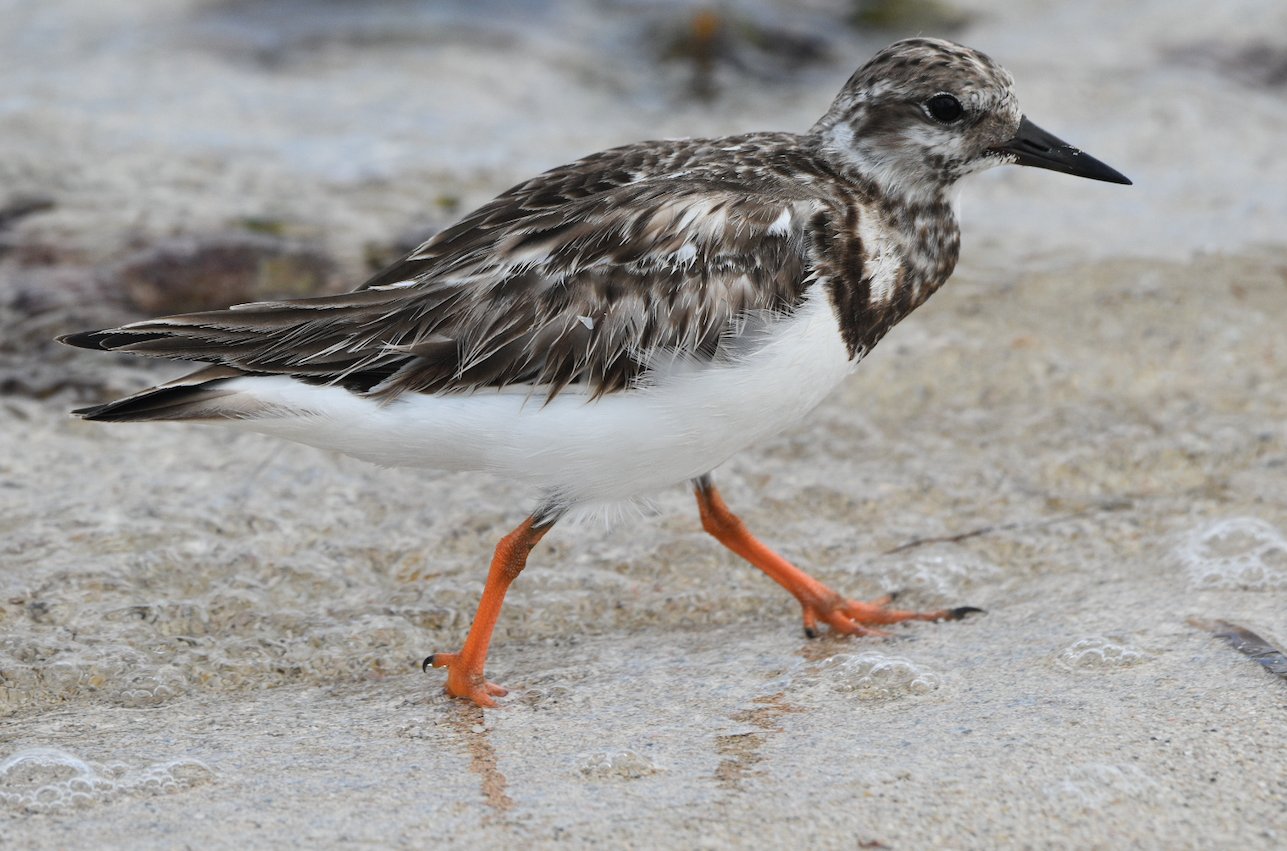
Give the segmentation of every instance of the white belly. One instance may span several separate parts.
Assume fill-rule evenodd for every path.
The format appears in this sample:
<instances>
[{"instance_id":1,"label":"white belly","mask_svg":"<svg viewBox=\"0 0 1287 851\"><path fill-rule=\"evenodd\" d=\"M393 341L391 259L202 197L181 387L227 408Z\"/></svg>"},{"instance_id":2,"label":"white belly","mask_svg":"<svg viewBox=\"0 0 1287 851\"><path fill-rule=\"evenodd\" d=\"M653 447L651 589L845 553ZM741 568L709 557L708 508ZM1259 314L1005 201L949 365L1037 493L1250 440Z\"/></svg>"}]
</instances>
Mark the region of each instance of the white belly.
<instances>
[{"instance_id":1,"label":"white belly","mask_svg":"<svg viewBox=\"0 0 1287 851\"><path fill-rule=\"evenodd\" d=\"M645 387L609 394L594 401L574 390L566 390L546 405L540 389L529 395L528 388L480 391L467 395L406 394L383 406L338 387L309 386L284 376L236 378L222 385L298 413L220 423L294 440L383 465L489 472L525 482L571 503L626 499L701 475L739 451L792 425L814 407L853 369L823 285L815 283L808 298L791 317L777 321L764 344L735 362L689 367Z\"/></svg>"}]
</instances>

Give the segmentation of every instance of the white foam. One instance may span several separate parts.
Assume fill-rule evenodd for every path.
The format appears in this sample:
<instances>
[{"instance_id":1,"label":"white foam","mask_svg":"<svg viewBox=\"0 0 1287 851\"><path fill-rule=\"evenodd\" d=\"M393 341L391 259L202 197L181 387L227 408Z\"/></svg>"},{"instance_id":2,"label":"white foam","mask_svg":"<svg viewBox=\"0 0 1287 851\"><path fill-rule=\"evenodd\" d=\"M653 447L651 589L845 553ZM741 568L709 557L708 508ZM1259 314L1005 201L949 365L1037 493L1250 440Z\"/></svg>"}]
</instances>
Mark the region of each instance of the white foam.
<instances>
[{"instance_id":1,"label":"white foam","mask_svg":"<svg viewBox=\"0 0 1287 851\"><path fill-rule=\"evenodd\" d=\"M1074 767L1066 777L1056 785L1045 789L1047 796L1056 799L1067 798L1085 807L1097 808L1126 799L1133 800L1149 800L1159 788L1157 783L1138 767L1127 765L1115 765L1088 763Z\"/></svg>"},{"instance_id":2,"label":"white foam","mask_svg":"<svg viewBox=\"0 0 1287 851\"><path fill-rule=\"evenodd\" d=\"M904 697L927 694L941 688L945 681L941 674L912 661L875 652L857 654L841 654L827 659L822 664L825 677L833 683L836 691L849 693L861 700L892 700Z\"/></svg>"},{"instance_id":3,"label":"white foam","mask_svg":"<svg viewBox=\"0 0 1287 851\"><path fill-rule=\"evenodd\" d=\"M618 751L599 751L579 757L576 764L577 771L589 779L635 779L656 773L660 770L654 761L634 751L628 750Z\"/></svg>"},{"instance_id":4,"label":"white foam","mask_svg":"<svg viewBox=\"0 0 1287 851\"><path fill-rule=\"evenodd\" d=\"M988 560L962 547L950 544L937 544L916 549L909 554L896 556L893 563L881 570L878 576L879 587L886 593L914 592L927 599L954 599L970 588L1001 579L1003 572L1000 567Z\"/></svg>"},{"instance_id":5,"label":"white foam","mask_svg":"<svg viewBox=\"0 0 1287 851\"><path fill-rule=\"evenodd\" d=\"M17 752L0 763L0 800L11 807L34 812L50 812L111 801L125 795L148 795L171 794L210 780L214 772L204 763L194 759L177 759L134 768L124 764L104 764L83 760L73 754L54 748L32 748Z\"/></svg>"},{"instance_id":6,"label":"white foam","mask_svg":"<svg viewBox=\"0 0 1287 851\"><path fill-rule=\"evenodd\" d=\"M1100 671L1135 666L1150 659L1146 653L1131 647L1124 641L1116 640L1100 636L1090 636L1078 640L1061 650L1057 656L1059 663L1069 669L1081 672Z\"/></svg>"},{"instance_id":7,"label":"white foam","mask_svg":"<svg viewBox=\"0 0 1287 851\"><path fill-rule=\"evenodd\" d=\"M1258 591L1287 589L1287 538L1268 522L1254 517L1234 517L1216 521L1185 534L1173 551L1174 559L1188 574L1192 587L1202 590L1235 590Z\"/></svg>"}]
</instances>

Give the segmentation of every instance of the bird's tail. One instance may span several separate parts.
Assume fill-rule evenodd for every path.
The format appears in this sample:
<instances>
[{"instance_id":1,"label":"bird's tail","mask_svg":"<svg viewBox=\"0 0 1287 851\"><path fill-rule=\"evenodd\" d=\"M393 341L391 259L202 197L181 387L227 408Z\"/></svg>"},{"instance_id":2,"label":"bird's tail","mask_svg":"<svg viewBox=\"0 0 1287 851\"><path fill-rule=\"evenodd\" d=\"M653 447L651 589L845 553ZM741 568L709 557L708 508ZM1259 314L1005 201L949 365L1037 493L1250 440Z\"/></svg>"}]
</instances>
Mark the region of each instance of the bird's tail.
<instances>
[{"instance_id":1,"label":"bird's tail","mask_svg":"<svg viewBox=\"0 0 1287 851\"><path fill-rule=\"evenodd\" d=\"M110 403L78 409L71 413L83 419L107 422L130 422L196 420L244 419L252 417L263 404L227 385L230 379L246 375L242 370L231 367L216 365Z\"/></svg>"}]
</instances>

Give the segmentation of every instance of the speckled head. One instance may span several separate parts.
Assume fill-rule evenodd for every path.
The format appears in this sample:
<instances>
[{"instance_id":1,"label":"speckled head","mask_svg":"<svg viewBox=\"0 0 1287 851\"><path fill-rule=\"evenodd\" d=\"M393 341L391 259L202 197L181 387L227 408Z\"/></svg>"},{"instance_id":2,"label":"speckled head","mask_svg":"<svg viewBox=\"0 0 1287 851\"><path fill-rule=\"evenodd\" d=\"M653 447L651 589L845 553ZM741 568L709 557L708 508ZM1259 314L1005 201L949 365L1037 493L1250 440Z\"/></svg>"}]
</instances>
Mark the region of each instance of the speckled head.
<instances>
[{"instance_id":1,"label":"speckled head","mask_svg":"<svg viewBox=\"0 0 1287 851\"><path fill-rule=\"evenodd\" d=\"M916 38L898 42L879 52L850 78L824 117L811 130L832 156L839 158L893 196L940 196L955 180L974 171L1005 162L990 150L1016 135L1022 118L1010 74L983 53L940 39Z\"/></svg>"},{"instance_id":2,"label":"speckled head","mask_svg":"<svg viewBox=\"0 0 1287 851\"><path fill-rule=\"evenodd\" d=\"M850 78L828 111L810 131L827 157L850 173L874 183L877 190L889 197L915 202L943 200L954 181L977 170L1008 163L1031 165L1111 182L1130 183L1125 177L1031 124L1020 111L1010 74L984 53L939 39L916 38L897 42L878 53Z\"/></svg>"}]
</instances>

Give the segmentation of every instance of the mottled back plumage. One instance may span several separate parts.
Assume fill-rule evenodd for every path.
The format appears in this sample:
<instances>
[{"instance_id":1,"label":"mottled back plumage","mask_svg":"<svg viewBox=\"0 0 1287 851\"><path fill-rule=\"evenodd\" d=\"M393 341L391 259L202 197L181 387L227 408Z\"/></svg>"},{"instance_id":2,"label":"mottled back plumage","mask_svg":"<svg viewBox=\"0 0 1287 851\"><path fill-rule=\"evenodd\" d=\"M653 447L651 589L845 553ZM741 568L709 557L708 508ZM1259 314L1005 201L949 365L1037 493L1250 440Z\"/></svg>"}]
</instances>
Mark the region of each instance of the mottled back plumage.
<instances>
[{"instance_id":1,"label":"mottled back plumage","mask_svg":"<svg viewBox=\"0 0 1287 851\"><path fill-rule=\"evenodd\" d=\"M852 77L829 111L808 134L757 133L719 139L644 142L594 154L518 185L439 234L351 293L163 318L64 338L71 344L216 364L247 374L285 374L308 382L335 384L386 401L408 392L441 393L520 385L549 400L573 384L595 397L637 386L660 360L735 356L746 323L788 315L814 283L826 285L852 358L859 357L942 284L955 266L959 236L947 192L954 179L981 166L988 146L1012 132L1019 119L1006 73L980 53L941 41L914 38L882 51ZM948 129L924 112L924 99L949 86L973 107L970 127Z\"/></svg>"}]
</instances>

